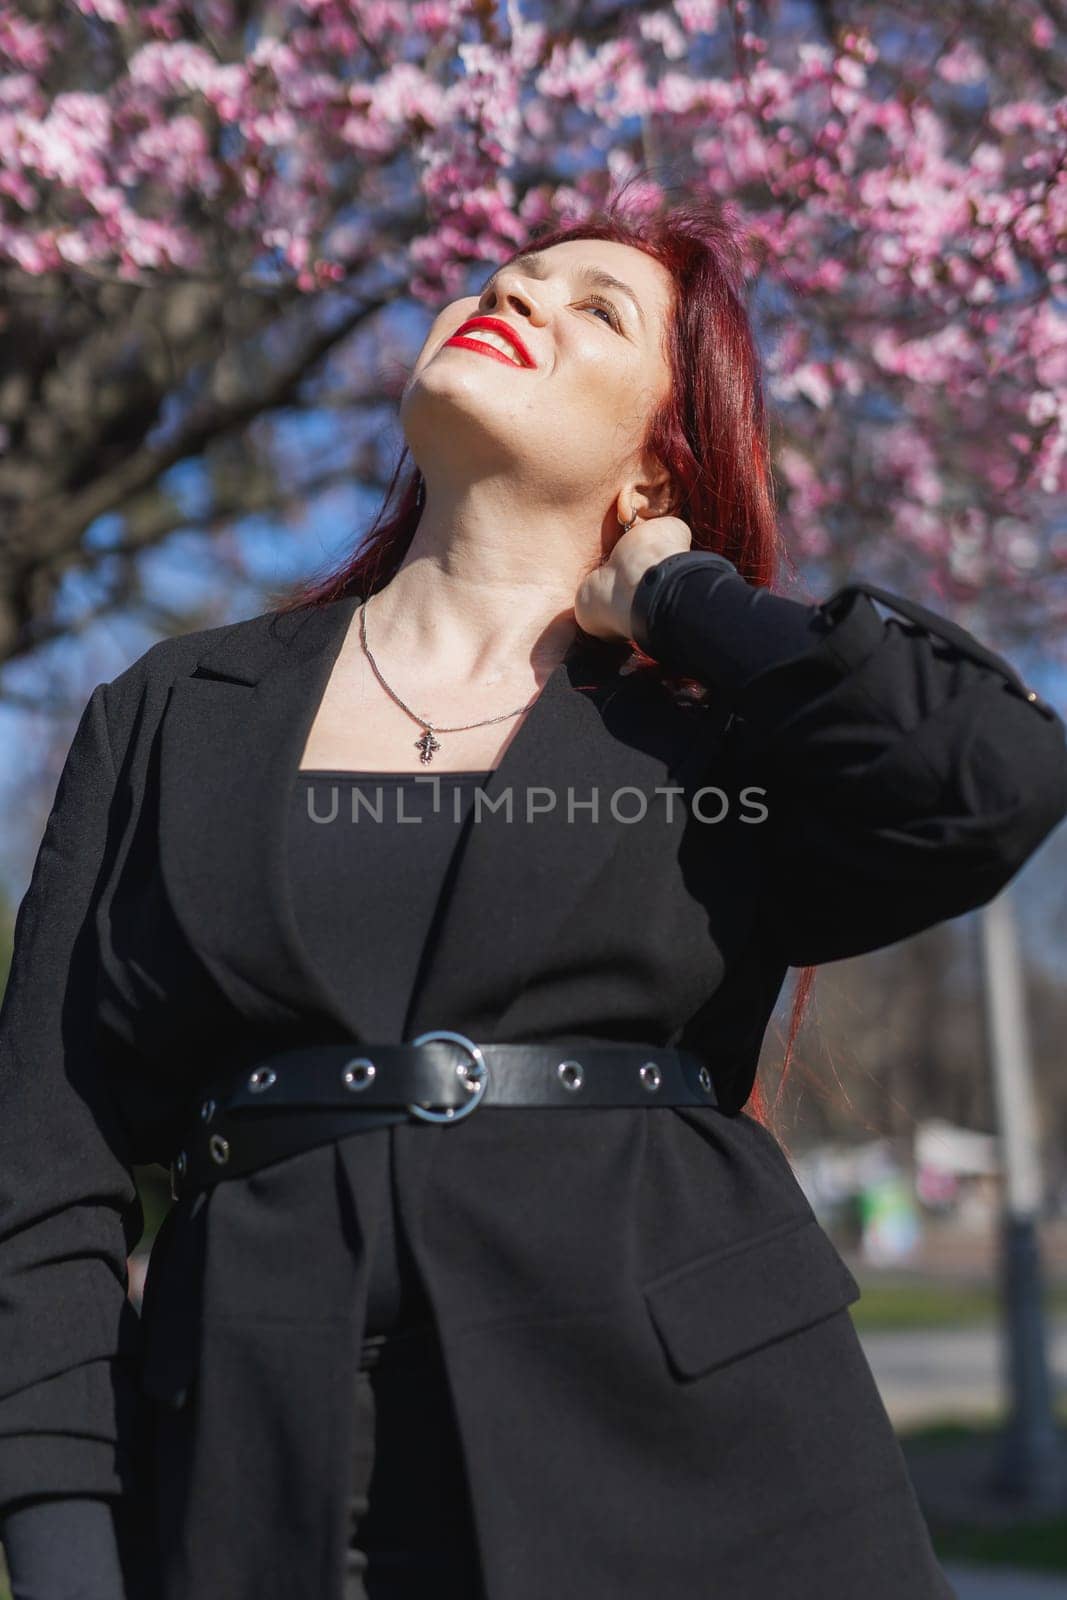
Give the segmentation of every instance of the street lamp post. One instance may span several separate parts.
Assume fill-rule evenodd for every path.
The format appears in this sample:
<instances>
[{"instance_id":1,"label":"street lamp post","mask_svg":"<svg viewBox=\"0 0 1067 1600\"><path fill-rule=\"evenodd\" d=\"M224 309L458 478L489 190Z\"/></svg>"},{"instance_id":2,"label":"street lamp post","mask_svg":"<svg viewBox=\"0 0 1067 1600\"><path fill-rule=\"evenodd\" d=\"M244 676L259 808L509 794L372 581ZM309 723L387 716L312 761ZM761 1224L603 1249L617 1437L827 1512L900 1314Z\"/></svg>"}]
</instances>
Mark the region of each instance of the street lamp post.
<instances>
[{"instance_id":1,"label":"street lamp post","mask_svg":"<svg viewBox=\"0 0 1067 1600\"><path fill-rule=\"evenodd\" d=\"M999 1497L1038 1506L1059 1504L1064 1486L1064 1454L1055 1423L1044 1317L1038 1226L1042 1199L1040 1155L1026 1007L1013 903L1007 888L979 911L979 922L987 1043L995 1098L1003 1179L1000 1262L1004 1368L1009 1412L989 1487Z\"/></svg>"}]
</instances>

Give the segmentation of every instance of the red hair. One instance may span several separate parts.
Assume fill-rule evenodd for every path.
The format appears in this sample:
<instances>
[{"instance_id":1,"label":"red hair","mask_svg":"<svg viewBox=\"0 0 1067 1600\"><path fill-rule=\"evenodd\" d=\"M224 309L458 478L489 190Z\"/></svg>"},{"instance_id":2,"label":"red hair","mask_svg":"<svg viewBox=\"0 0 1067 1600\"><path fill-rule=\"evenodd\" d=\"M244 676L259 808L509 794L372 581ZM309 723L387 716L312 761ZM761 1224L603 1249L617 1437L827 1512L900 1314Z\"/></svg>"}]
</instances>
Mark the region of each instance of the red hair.
<instances>
[{"instance_id":1,"label":"red hair","mask_svg":"<svg viewBox=\"0 0 1067 1600\"><path fill-rule=\"evenodd\" d=\"M746 238L723 204L712 197L695 199L629 218L620 214L621 193L607 207L580 221L535 236L512 255L577 239L607 240L640 249L660 263L672 279L674 304L666 329L666 348L672 379L668 395L651 417L643 444L672 475L673 493L669 511L690 526L693 548L725 554L752 585L769 588L777 579L780 561L793 566L779 534L760 361L744 300ZM425 481L404 447L375 521L352 555L325 576L310 579L281 598L280 610L328 603L353 591L369 594L389 581L406 555L421 516ZM754 1083L747 1106L754 1118L769 1126L779 1103L817 968L800 968L794 988L788 1037L774 1106L769 1108L760 1083ZM658 665L634 647L639 667L658 671Z\"/></svg>"}]
</instances>

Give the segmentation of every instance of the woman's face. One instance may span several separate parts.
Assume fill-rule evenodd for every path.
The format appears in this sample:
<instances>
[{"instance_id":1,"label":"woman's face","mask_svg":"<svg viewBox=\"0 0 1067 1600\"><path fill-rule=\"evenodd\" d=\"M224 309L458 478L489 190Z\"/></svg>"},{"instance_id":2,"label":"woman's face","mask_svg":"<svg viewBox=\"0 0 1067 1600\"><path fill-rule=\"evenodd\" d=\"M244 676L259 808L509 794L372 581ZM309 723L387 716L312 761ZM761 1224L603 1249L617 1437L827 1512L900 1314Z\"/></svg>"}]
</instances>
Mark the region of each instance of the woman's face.
<instances>
[{"instance_id":1,"label":"woman's face","mask_svg":"<svg viewBox=\"0 0 1067 1600\"><path fill-rule=\"evenodd\" d=\"M497 498L521 493L524 505L572 511L599 508L598 525L608 495L616 494L640 461L640 446L651 414L669 390L671 374L664 346L674 287L667 270L639 248L608 241L577 238L501 267L480 294L449 303L434 321L403 394L399 411L406 438L431 492L462 493L464 483L497 481ZM520 364L447 342L470 317L494 316L516 331L535 365ZM583 268L610 275L633 291L587 280Z\"/></svg>"}]
</instances>

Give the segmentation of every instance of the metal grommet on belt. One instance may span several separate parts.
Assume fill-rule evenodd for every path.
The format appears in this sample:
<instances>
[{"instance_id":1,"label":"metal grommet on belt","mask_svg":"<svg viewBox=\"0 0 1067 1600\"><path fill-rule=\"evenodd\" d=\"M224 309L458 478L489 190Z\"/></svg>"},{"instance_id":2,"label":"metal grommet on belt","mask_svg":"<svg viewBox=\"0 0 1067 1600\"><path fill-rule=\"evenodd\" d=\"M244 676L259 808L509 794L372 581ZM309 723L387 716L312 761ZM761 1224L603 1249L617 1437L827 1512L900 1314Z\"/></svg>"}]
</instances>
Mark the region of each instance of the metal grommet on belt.
<instances>
[{"instance_id":1,"label":"metal grommet on belt","mask_svg":"<svg viewBox=\"0 0 1067 1600\"><path fill-rule=\"evenodd\" d=\"M584 1080L584 1071L580 1062L573 1060L566 1060L559 1063L557 1067L557 1074L566 1089L573 1091L580 1089Z\"/></svg>"},{"instance_id":2,"label":"metal grommet on belt","mask_svg":"<svg viewBox=\"0 0 1067 1600\"><path fill-rule=\"evenodd\" d=\"M209 1148L212 1159L217 1165L223 1165L229 1160L230 1152L229 1142L222 1136L214 1133L209 1140Z\"/></svg>"},{"instance_id":3,"label":"metal grommet on belt","mask_svg":"<svg viewBox=\"0 0 1067 1600\"><path fill-rule=\"evenodd\" d=\"M697 1076L700 1087L706 1094L712 1093L713 1089L711 1074L706 1066L701 1066L698 1072Z\"/></svg>"},{"instance_id":4,"label":"metal grommet on belt","mask_svg":"<svg viewBox=\"0 0 1067 1600\"><path fill-rule=\"evenodd\" d=\"M644 1063L639 1070L639 1077L643 1087L650 1091L655 1091L660 1088L662 1081L662 1074L657 1063L649 1061Z\"/></svg>"},{"instance_id":5,"label":"metal grommet on belt","mask_svg":"<svg viewBox=\"0 0 1067 1600\"><path fill-rule=\"evenodd\" d=\"M273 1069L268 1067L262 1067L254 1070L251 1074L248 1081L249 1088L254 1092L261 1092L272 1086L276 1081L277 1075Z\"/></svg>"},{"instance_id":6,"label":"metal grommet on belt","mask_svg":"<svg viewBox=\"0 0 1067 1600\"><path fill-rule=\"evenodd\" d=\"M214 1099L208 1098L202 1104L200 1110L201 1119L206 1123L211 1121L216 1109L216 1103Z\"/></svg>"},{"instance_id":7,"label":"metal grommet on belt","mask_svg":"<svg viewBox=\"0 0 1067 1600\"><path fill-rule=\"evenodd\" d=\"M466 1036L449 1030L430 1030L417 1036L411 1043L416 1046L434 1040L443 1040L458 1044L471 1055L471 1064L460 1063L455 1070L472 1096L469 1102L458 1107L449 1107L442 1111L435 1111L423 1103L408 1103L406 1109L419 1119L440 1124L454 1122L470 1114L483 1101L489 1085L489 1070L481 1048Z\"/></svg>"},{"instance_id":8,"label":"metal grommet on belt","mask_svg":"<svg viewBox=\"0 0 1067 1600\"><path fill-rule=\"evenodd\" d=\"M347 1063L342 1072L342 1080L347 1088L354 1091L358 1091L367 1088L373 1081L376 1075L376 1066L368 1057L355 1057Z\"/></svg>"}]
</instances>

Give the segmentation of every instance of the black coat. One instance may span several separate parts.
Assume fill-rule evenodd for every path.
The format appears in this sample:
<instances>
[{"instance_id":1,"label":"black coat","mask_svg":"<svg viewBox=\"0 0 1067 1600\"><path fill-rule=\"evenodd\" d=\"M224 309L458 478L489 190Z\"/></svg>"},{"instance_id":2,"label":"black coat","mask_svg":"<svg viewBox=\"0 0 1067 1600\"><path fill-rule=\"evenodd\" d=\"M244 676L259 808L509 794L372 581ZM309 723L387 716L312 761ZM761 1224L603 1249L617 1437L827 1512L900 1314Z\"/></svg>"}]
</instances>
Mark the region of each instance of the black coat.
<instances>
[{"instance_id":1,"label":"black coat","mask_svg":"<svg viewBox=\"0 0 1067 1600\"><path fill-rule=\"evenodd\" d=\"M145 1600L341 1600L355 1367L363 1326L375 1164L391 1139L405 1225L439 1328L471 1487L487 1599L928 1600L948 1595L847 1308L858 1288L813 1215L775 1138L743 1111L769 1016L789 965L831 961L878 947L990 900L1067 811L1064 727L1005 663L951 624L886 621L854 586L825 602L809 649L735 693L723 681L706 705L680 702L651 677L617 670L625 652L585 641L554 671L486 787L493 797L511 785L515 807L471 826L406 1034L446 1026L482 1041L618 1038L699 1049L713 1068L721 1108L482 1110L452 1126L397 1125L305 1152L172 1208L154 1245L141 1319L127 1298L126 1261L143 1228L131 1165L171 1160L203 1084L292 1042L380 1038L373 960L337 992L315 974L296 927L284 860L287 796L356 598L278 618L274 613L164 641L91 695L70 750L16 927L13 965L0 1019L0 1508L33 1491L122 1494L157 1538ZM656 786L722 789L729 814L711 825L676 797L670 821ZM527 785L556 791L557 810L523 822ZM714 606L685 649L713 657ZM764 788L768 820L753 826L743 787ZM601 817L565 810L568 784L578 803L598 789Z\"/></svg>"}]
</instances>

